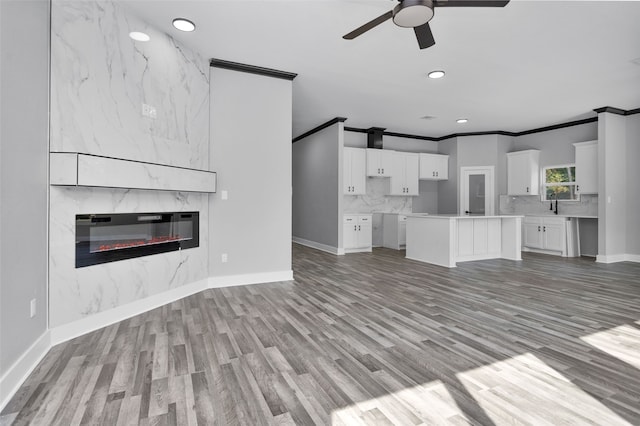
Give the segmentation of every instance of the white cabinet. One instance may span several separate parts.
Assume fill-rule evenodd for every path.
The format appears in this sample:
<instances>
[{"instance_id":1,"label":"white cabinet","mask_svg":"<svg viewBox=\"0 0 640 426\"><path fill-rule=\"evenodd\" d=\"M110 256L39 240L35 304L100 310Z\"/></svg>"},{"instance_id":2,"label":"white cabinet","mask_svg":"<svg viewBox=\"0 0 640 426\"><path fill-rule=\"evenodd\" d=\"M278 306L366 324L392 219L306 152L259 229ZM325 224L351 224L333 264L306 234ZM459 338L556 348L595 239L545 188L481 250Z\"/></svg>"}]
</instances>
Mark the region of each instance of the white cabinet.
<instances>
[{"instance_id":1,"label":"white cabinet","mask_svg":"<svg viewBox=\"0 0 640 426\"><path fill-rule=\"evenodd\" d=\"M383 246L389 248L399 250L405 248L406 244L406 228L407 216L403 214L385 213L383 216Z\"/></svg>"},{"instance_id":2,"label":"white cabinet","mask_svg":"<svg viewBox=\"0 0 640 426\"><path fill-rule=\"evenodd\" d=\"M579 256L577 236L577 220L565 217L545 216L525 216L523 223L523 234L522 243L524 249L533 249L533 251L541 251L550 254L554 254L568 257Z\"/></svg>"},{"instance_id":3,"label":"white cabinet","mask_svg":"<svg viewBox=\"0 0 640 426\"><path fill-rule=\"evenodd\" d=\"M372 177L390 177L392 173L394 151L390 150L376 149L368 148L366 151L366 164L367 176Z\"/></svg>"},{"instance_id":4,"label":"white cabinet","mask_svg":"<svg viewBox=\"0 0 640 426\"><path fill-rule=\"evenodd\" d=\"M542 249L543 247L543 242L541 230L542 230L542 219L534 218L527 216L523 222L523 236L522 241L524 247Z\"/></svg>"},{"instance_id":5,"label":"white cabinet","mask_svg":"<svg viewBox=\"0 0 640 426\"><path fill-rule=\"evenodd\" d=\"M366 193L366 153L365 149L345 147L343 151L343 193L347 195L362 195Z\"/></svg>"},{"instance_id":6,"label":"white cabinet","mask_svg":"<svg viewBox=\"0 0 640 426\"><path fill-rule=\"evenodd\" d=\"M447 155L419 153L419 179L428 180L448 180L448 166L449 156Z\"/></svg>"},{"instance_id":7,"label":"white cabinet","mask_svg":"<svg viewBox=\"0 0 640 426\"><path fill-rule=\"evenodd\" d=\"M360 215L354 214L352 215L344 215L343 220L343 246L346 253L355 252L372 251L372 215Z\"/></svg>"},{"instance_id":8,"label":"white cabinet","mask_svg":"<svg viewBox=\"0 0 640 426\"><path fill-rule=\"evenodd\" d=\"M389 195L394 195L415 196L419 195L419 154L415 153L394 152L393 157L393 164L392 175L390 181L390 190Z\"/></svg>"},{"instance_id":9,"label":"white cabinet","mask_svg":"<svg viewBox=\"0 0 640 426\"><path fill-rule=\"evenodd\" d=\"M540 151L536 150L527 150L507 153L507 173L508 195L538 195L540 186L539 169L539 155Z\"/></svg>"},{"instance_id":10,"label":"white cabinet","mask_svg":"<svg viewBox=\"0 0 640 426\"><path fill-rule=\"evenodd\" d=\"M576 181L576 193L581 194L598 194L598 148L597 141L590 141L588 142L574 143L575 149Z\"/></svg>"},{"instance_id":11,"label":"white cabinet","mask_svg":"<svg viewBox=\"0 0 640 426\"><path fill-rule=\"evenodd\" d=\"M463 261L476 260L490 258L497 258L501 257L501 230L502 218L487 218L477 217L472 219L461 219L457 221L457 261Z\"/></svg>"}]
</instances>

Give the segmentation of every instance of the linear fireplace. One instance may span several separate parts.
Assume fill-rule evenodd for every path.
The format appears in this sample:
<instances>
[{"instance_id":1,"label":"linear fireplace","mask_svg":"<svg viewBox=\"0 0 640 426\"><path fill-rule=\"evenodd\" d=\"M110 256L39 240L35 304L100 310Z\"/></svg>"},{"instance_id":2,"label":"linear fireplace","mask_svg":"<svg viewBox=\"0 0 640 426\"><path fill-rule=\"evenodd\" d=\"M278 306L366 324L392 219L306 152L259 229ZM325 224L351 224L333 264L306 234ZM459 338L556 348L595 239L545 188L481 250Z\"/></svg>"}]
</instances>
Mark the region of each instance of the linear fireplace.
<instances>
[{"instance_id":1,"label":"linear fireplace","mask_svg":"<svg viewBox=\"0 0 640 426\"><path fill-rule=\"evenodd\" d=\"M195 247L199 247L199 212L165 212L159 213L92 214L76 215L76 268L115 261Z\"/></svg>"}]
</instances>

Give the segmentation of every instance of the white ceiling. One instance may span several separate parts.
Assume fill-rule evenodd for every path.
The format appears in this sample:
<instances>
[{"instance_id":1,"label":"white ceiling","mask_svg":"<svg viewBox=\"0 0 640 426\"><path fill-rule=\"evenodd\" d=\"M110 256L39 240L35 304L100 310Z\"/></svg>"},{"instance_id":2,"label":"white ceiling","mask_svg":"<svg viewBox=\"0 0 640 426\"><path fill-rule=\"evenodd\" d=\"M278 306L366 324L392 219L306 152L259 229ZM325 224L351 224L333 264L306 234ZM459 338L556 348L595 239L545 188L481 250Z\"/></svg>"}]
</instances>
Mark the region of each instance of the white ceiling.
<instances>
[{"instance_id":1,"label":"white ceiling","mask_svg":"<svg viewBox=\"0 0 640 426\"><path fill-rule=\"evenodd\" d=\"M390 20L352 41L343 40L341 36L390 9L398 2L386 0L121 0L137 15L205 56L298 73L293 85L293 135L297 136L337 116L348 118L346 125L359 128L386 127L387 131L429 136L496 130L520 131L594 116L593 109L604 106L631 109L640 108L640 1L512 1L504 8L436 8L431 26L437 45L424 50L419 49L412 30L396 27ZM194 33L181 33L170 26L174 17L187 17L198 25ZM447 76L439 80L428 79L425 74L434 69L446 70ZM463 125L454 123L461 116L470 121ZM429 121L419 118L427 115L437 117Z\"/></svg>"}]
</instances>

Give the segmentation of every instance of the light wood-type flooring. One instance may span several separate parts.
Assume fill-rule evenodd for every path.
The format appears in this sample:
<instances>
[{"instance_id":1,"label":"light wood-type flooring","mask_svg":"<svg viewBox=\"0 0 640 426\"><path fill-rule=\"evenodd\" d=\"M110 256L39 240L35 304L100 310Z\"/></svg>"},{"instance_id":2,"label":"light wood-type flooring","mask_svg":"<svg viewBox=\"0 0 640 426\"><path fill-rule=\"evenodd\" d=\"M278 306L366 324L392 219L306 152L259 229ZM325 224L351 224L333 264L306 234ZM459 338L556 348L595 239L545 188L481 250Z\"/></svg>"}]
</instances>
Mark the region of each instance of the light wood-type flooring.
<instances>
[{"instance_id":1,"label":"light wood-type flooring","mask_svg":"<svg viewBox=\"0 0 640 426\"><path fill-rule=\"evenodd\" d=\"M525 253L523 262L496 260L463 263L453 270L404 259L404 252L385 249L339 257L294 244L293 251L295 281L208 290L56 346L47 355L1 414L2 424L71 425L232 425L236 424L407 425L611 425L640 424L640 263L597 264L591 259L570 259Z\"/></svg>"}]
</instances>

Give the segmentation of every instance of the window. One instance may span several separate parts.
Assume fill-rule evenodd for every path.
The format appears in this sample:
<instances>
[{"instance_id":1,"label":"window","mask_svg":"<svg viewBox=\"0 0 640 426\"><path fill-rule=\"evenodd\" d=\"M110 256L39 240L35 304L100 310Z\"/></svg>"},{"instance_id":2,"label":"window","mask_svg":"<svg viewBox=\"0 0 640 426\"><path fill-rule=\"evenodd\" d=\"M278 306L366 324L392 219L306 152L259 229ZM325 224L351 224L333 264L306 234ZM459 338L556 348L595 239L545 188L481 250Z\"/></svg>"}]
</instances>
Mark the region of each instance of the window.
<instances>
[{"instance_id":1,"label":"window","mask_svg":"<svg viewBox=\"0 0 640 426\"><path fill-rule=\"evenodd\" d=\"M567 165L549 166L544 168L543 181L543 200L577 200L578 196L576 192L575 171L575 164L569 164Z\"/></svg>"}]
</instances>

